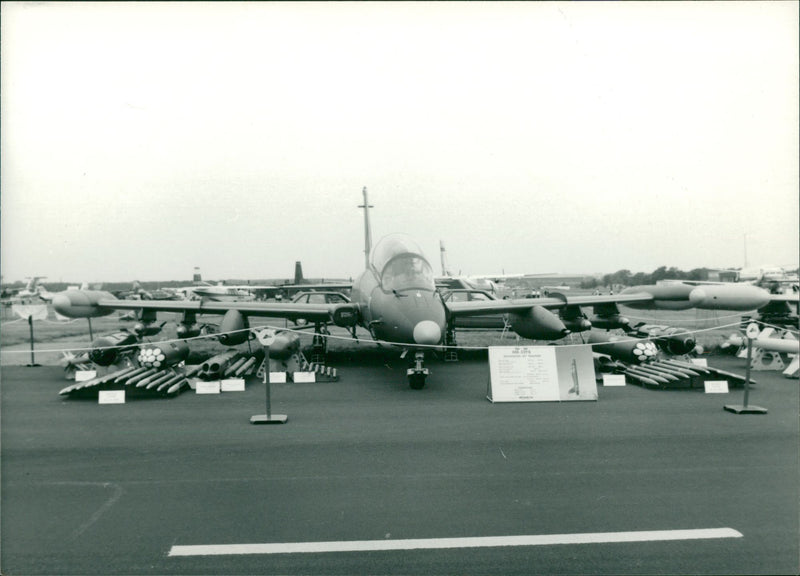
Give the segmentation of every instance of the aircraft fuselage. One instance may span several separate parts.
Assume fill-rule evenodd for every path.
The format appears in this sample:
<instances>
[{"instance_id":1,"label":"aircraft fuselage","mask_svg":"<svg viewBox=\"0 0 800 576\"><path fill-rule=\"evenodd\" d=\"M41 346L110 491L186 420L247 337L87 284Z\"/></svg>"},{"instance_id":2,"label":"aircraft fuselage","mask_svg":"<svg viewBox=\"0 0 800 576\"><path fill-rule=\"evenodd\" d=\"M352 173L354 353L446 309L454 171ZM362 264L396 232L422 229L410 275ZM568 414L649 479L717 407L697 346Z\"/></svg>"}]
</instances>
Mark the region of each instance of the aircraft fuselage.
<instances>
[{"instance_id":1,"label":"aircraft fuselage","mask_svg":"<svg viewBox=\"0 0 800 576\"><path fill-rule=\"evenodd\" d=\"M376 339L394 343L407 343L411 348L415 344L434 345L440 343L446 327L446 317L445 308L438 293L434 290L423 288L409 288L394 290L387 290L382 287L377 273L370 267L354 283L352 293L352 302L358 305L361 325L370 331Z\"/></svg>"}]
</instances>

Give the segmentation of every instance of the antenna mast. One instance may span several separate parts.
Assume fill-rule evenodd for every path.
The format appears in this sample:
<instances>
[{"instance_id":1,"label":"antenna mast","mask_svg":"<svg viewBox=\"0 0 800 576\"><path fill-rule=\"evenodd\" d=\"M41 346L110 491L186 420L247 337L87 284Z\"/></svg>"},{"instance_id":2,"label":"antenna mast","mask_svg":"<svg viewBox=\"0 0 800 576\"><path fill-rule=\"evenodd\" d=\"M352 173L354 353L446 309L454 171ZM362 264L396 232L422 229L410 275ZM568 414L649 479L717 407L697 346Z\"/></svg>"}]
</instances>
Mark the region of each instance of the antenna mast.
<instances>
[{"instance_id":1,"label":"antenna mast","mask_svg":"<svg viewBox=\"0 0 800 576\"><path fill-rule=\"evenodd\" d=\"M365 244L365 268L369 266L370 256L372 243L371 230L368 211L369 209L374 207L368 203L367 187L363 187L364 204L357 207L364 209Z\"/></svg>"}]
</instances>

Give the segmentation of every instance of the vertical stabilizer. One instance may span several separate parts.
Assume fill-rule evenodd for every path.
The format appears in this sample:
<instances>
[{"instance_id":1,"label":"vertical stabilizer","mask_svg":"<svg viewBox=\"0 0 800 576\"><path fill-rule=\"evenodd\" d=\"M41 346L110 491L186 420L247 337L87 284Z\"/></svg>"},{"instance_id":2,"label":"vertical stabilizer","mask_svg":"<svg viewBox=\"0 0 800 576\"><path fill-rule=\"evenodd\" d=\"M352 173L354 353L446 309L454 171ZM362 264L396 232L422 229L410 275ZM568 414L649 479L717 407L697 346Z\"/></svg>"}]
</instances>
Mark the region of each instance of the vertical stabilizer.
<instances>
[{"instance_id":1,"label":"vertical stabilizer","mask_svg":"<svg viewBox=\"0 0 800 576\"><path fill-rule=\"evenodd\" d=\"M363 189L364 204L358 207L364 209L365 244L365 268L369 266L372 243L371 230L369 218L369 208L374 207L368 203L368 198L367 189L365 186Z\"/></svg>"},{"instance_id":2,"label":"vertical stabilizer","mask_svg":"<svg viewBox=\"0 0 800 576\"><path fill-rule=\"evenodd\" d=\"M300 284L304 283L303 273L302 269L302 265L300 261L296 261L295 266L294 280L294 284Z\"/></svg>"},{"instance_id":3,"label":"vertical stabilizer","mask_svg":"<svg viewBox=\"0 0 800 576\"><path fill-rule=\"evenodd\" d=\"M202 282L201 274L200 272L200 268L198 267L194 267L193 276L193 281L194 283L198 283Z\"/></svg>"},{"instance_id":4,"label":"vertical stabilizer","mask_svg":"<svg viewBox=\"0 0 800 576\"><path fill-rule=\"evenodd\" d=\"M442 273L443 276L453 276L452 272L449 269L446 256L446 252L444 244L442 240L440 240L440 257Z\"/></svg>"}]
</instances>

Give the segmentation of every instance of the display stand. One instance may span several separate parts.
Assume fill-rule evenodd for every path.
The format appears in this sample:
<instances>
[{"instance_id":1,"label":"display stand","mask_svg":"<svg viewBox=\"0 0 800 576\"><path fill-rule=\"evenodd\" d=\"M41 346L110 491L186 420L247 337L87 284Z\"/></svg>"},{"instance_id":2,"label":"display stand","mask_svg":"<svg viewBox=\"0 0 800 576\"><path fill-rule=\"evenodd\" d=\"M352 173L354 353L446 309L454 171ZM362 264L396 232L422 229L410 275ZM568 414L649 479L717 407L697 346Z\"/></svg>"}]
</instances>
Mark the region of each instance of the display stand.
<instances>
[{"instance_id":1,"label":"display stand","mask_svg":"<svg viewBox=\"0 0 800 576\"><path fill-rule=\"evenodd\" d=\"M266 391L266 413L254 415L250 418L250 423L255 425L266 424L283 424L288 420L288 416L283 414L272 414L271 409L271 396L270 381L269 358L269 347L265 345L265 369L263 378Z\"/></svg>"},{"instance_id":2,"label":"display stand","mask_svg":"<svg viewBox=\"0 0 800 576\"><path fill-rule=\"evenodd\" d=\"M725 405L724 410L738 414L766 414L768 410L762 407L748 404L751 366L753 339L758 333L758 328L756 324L750 324L746 330L747 342L747 357L746 372L744 386L744 391L743 404L739 405Z\"/></svg>"},{"instance_id":3,"label":"display stand","mask_svg":"<svg viewBox=\"0 0 800 576\"><path fill-rule=\"evenodd\" d=\"M41 365L36 363L35 364L34 349L34 339L33 318L33 314L30 314L27 319L28 321L30 332L30 354L31 360L27 367L37 367Z\"/></svg>"}]
</instances>

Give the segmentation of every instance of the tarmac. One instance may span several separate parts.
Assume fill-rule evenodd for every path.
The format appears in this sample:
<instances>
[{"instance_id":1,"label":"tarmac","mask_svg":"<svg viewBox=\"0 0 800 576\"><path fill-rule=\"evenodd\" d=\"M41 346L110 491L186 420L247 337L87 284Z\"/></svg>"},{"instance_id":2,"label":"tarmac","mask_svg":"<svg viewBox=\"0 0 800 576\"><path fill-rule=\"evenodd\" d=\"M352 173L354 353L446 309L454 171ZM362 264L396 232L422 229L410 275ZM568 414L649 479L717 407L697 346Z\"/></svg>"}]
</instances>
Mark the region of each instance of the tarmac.
<instances>
[{"instance_id":1,"label":"tarmac","mask_svg":"<svg viewBox=\"0 0 800 576\"><path fill-rule=\"evenodd\" d=\"M405 363L392 351L366 348L361 352L331 358L341 377L338 382L271 384L272 411L288 415L287 424L251 426L250 416L265 413L265 385L250 380L245 391L210 395L186 393L172 399L137 399L113 406L58 396L66 382L59 367L3 366L0 393L1 472L0 569L4 575L84 574L797 574L800 569L800 397L797 380L759 371L749 402L769 409L767 415L730 414L722 406L742 403L742 389L709 395L700 390L649 390L634 386L599 388L597 402L492 404L485 399L489 371L485 353L462 354L459 363L433 362L425 390L410 390L405 379ZM711 356L709 365L744 374L744 360Z\"/></svg>"}]
</instances>

